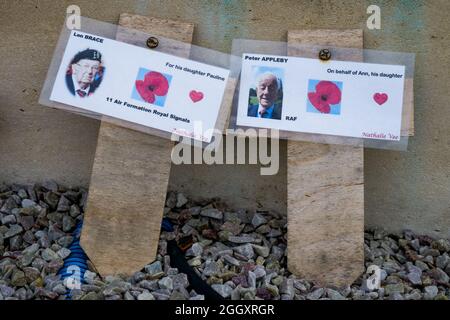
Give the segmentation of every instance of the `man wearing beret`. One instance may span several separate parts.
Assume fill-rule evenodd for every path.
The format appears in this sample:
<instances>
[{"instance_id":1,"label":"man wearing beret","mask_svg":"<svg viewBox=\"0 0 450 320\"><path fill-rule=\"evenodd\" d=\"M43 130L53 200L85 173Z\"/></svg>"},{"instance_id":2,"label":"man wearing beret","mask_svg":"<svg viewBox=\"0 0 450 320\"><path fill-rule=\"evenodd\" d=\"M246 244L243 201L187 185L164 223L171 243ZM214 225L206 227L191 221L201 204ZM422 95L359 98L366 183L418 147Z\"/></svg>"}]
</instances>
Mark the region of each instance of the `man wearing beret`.
<instances>
[{"instance_id":1,"label":"man wearing beret","mask_svg":"<svg viewBox=\"0 0 450 320\"><path fill-rule=\"evenodd\" d=\"M76 97L83 98L93 94L101 82L103 69L101 65L101 55L99 51L92 49L87 49L77 53L72 60L66 74L66 83L70 92Z\"/></svg>"},{"instance_id":2,"label":"man wearing beret","mask_svg":"<svg viewBox=\"0 0 450 320\"><path fill-rule=\"evenodd\" d=\"M276 119L280 120L281 118L282 107L280 103L276 103L278 96L279 86L277 77L273 73L267 72L260 75L256 81L256 95L259 103L254 105L250 104L248 108L248 112L247 115L251 117L255 117L271 119Z\"/></svg>"}]
</instances>

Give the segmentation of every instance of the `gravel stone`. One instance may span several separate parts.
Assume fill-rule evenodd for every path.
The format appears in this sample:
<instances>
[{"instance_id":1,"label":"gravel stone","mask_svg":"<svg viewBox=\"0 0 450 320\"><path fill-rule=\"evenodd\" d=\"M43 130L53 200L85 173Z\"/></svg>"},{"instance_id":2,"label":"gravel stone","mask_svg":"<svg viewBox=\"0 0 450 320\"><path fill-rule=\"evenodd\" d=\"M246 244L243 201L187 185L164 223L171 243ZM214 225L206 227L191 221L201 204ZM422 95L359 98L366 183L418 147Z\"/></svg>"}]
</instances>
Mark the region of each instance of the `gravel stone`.
<instances>
[{"instance_id":1,"label":"gravel stone","mask_svg":"<svg viewBox=\"0 0 450 320\"><path fill-rule=\"evenodd\" d=\"M60 259L60 256L52 250L50 248L46 248L42 253L42 258L47 262L55 260Z\"/></svg>"},{"instance_id":2,"label":"gravel stone","mask_svg":"<svg viewBox=\"0 0 450 320\"><path fill-rule=\"evenodd\" d=\"M450 277L441 269L439 268L435 268L437 269L432 270L432 275L435 280L442 283L449 283Z\"/></svg>"},{"instance_id":3,"label":"gravel stone","mask_svg":"<svg viewBox=\"0 0 450 320\"><path fill-rule=\"evenodd\" d=\"M62 284L59 284L54 287L53 287L52 291L58 294L59 295L64 295L67 291L67 290L66 286Z\"/></svg>"},{"instance_id":4,"label":"gravel stone","mask_svg":"<svg viewBox=\"0 0 450 320\"><path fill-rule=\"evenodd\" d=\"M407 294L404 296L405 300L418 300L422 299L422 294L417 290L413 290L411 293Z\"/></svg>"},{"instance_id":5,"label":"gravel stone","mask_svg":"<svg viewBox=\"0 0 450 320\"><path fill-rule=\"evenodd\" d=\"M201 255L203 252L203 246L198 243L194 243L188 250L186 253L186 256L191 257L195 256L193 257L201 256Z\"/></svg>"},{"instance_id":6,"label":"gravel stone","mask_svg":"<svg viewBox=\"0 0 450 320\"><path fill-rule=\"evenodd\" d=\"M7 232L3 235L4 239L7 239L15 236L23 232L23 228L19 225L16 224L12 225L11 225Z\"/></svg>"},{"instance_id":7,"label":"gravel stone","mask_svg":"<svg viewBox=\"0 0 450 320\"><path fill-rule=\"evenodd\" d=\"M214 208L207 208L209 209L205 209L201 210L200 215L204 217L207 217L220 220L223 219L223 213L220 211Z\"/></svg>"},{"instance_id":8,"label":"gravel stone","mask_svg":"<svg viewBox=\"0 0 450 320\"><path fill-rule=\"evenodd\" d=\"M230 297L231 293L233 290L230 286L226 285L218 284L213 284L211 287L224 298L226 298Z\"/></svg>"},{"instance_id":9,"label":"gravel stone","mask_svg":"<svg viewBox=\"0 0 450 320\"><path fill-rule=\"evenodd\" d=\"M64 232L69 232L75 227L76 223L74 219L69 215L65 215L62 220L62 228Z\"/></svg>"},{"instance_id":10,"label":"gravel stone","mask_svg":"<svg viewBox=\"0 0 450 320\"><path fill-rule=\"evenodd\" d=\"M345 300L345 297L338 292L338 291L328 288L326 292L328 297L332 300ZM378 294L377 295L378 297Z\"/></svg>"},{"instance_id":11,"label":"gravel stone","mask_svg":"<svg viewBox=\"0 0 450 320\"><path fill-rule=\"evenodd\" d=\"M437 295L438 294L438 290L437 286L433 286L428 286L424 288L424 299L426 300L430 300L434 299Z\"/></svg>"},{"instance_id":12,"label":"gravel stone","mask_svg":"<svg viewBox=\"0 0 450 320\"><path fill-rule=\"evenodd\" d=\"M155 298L150 292L146 291L142 292L142 293L138 295L137 300L155 300Z\"/></svg>"},{"instance_id":13,"label":"gravel stone","mask_svg":"<svg viewBox=\"0 0 450 320\"><path fill-rule=\"evenodd\" d=\"M253 271L253 272L258 280L259 279L266 277L264 276L266 276L266 272L265 268L259 265L257 266L256 266L254 270Z\"/></svg>"},{"instance_id":14,"label":"gravel stone","mask_svg":"<svg viewBox=\"0 0 450 320\"><path fill-rule=\"evenodd\" d=\"M265 284L265 287L272 296L272 297L277 298L279 297L279 290L277 286L269 284Z\"/></svg>"},{"instance_id":15,"label":"gravel stone","mask_svg":"<svg viewBox=\"0 0 450 320\"><path fill-rule=\"evenodd\" d=\"M432 243L433 248L435 248L444 253L450 251L450 241L449 241L445 239L440 239Z\"/></svg>"},{"instance_id":16,"label":"gravel stone","mask_svg":"<svg viewBox=\"0 0 450 320\"><path fill-rule=\"evenodd\" d=\"M252 219L252 224L254 228L256 228L262 225L267 223L268 221L260 214L259 213L255 213Z\"/></svg>"},{"instance_id":17,"label":"gravel stone","mask_svg":"<svg viewBox=\"0 0 450 320\"><path fill-rule=\"evenodd\" d=\"M220 271L220 269L218 265L215 261L207 261L204 268L203 273L204 276L212 276L218 274Z\"/></svg>"},{"instance_id":18,"label":"gravel stone","mask_svg":"<svg viewBox=\"0 0 450 320\"><path fill-rule=\"evenodd\" d=\"M257 255L261 256L265 258L269 256L270 250L270 248L263 246L261 246L253 244L252 246Z\"/></svg>"},{"instance_id":19,"label":"gravel stone","mask_svg":"<svg viewBox=\"0 0 450 320\"><path fill-rule=\"evenodd\" d=\"M61 196L61 198L59 200L57 207L57 211L60 212L66 212L70 210L71 202L65 196Z\"/></svg>"},{"instance_id":20,"label":"gravel stone","mask_svg":"<svg viewBox=\"0 0 450 320\"><path fill-rule=\"evenodd\" d=\"M403 283L399 283L397 284L389 284L384 287L385 291L385 294L389 296L394 293L404 293L405 290L404 285Z\"/></svg>"},{"instance_id":21,"label":"gravel stone","mask_svg":"<svg viewBox=\"0 0 450 320\"><path fill-rule=\"evenodd\" d=\"M232 236L228 237L228 241L238 244L253 243L258 243L261 241L249 235L242 235L240 236Z\"/></svg>"},{"instance_id":22,"label":"gravel stone","mask_svg":"<svg viewBox=\"0 0 450 320\"><path fill-rule=\"evenodd\" d=\"M251 244L243 244L245 245L238 246L233 248L233 250L237 252L243 256L248 259L253 259L255 255L255 253Z\"/></svg>"},{"instance_id":23,"label":"gravel stone","mask_svg":"<svg viewBox=\"0 0 450 320\"><path fill-rule=\"evenodd\" d=\"M429 268L427 264L419 260L416 260L415 263L415 265L423 271L428 270Z\"/></svg>"},{"instance_id":24,"label":"gravel stone","mask_svg":"<svg viewBox=\"0 0 450 320\"><path fill-rule=\"evenodd\" d=\"M176 207L179 208L185 205L188 201L188 199L183 195L185 194L179 193L178 192L177 197Z\"/></svg>"},{"instance_id":25,"label":"gravel stone","mask_svg":"<svg viewBox=\"0 0 450 320\"><path fill-rule=\"evenodd\" d=\"M158 284L161 289L164 289L173 290L173 282L172 278L168 277L164 277L158 281Z\"/></svg>"},{"instance_id":26,"label":"gravel stone","mask_svg":"<svg viewBox=\"0 0 450 320\"><path fill-rule=\"evenodd\" d=\"M24 272L16 269L13 273L11 277L11 283L13 286L20 287L25 286L27 282Z\"/></svg>"},{"instance_id":27,"label":"gravel stone","mask_svg":"<svg viewBox=\"0 0 450 320\"><path fill-rule=\"evenodd\" d=\"M187 275L183 273L180 273L172 277L173 283L173 288L176 289L183 288L187 288L189 285L189 283Z\"/></svg>"},{"instance_id":28,"label":"gravel stone","mask_svg":"<svg viewBox=\"0 0 450 320\"><path fill-rule=\"evenodd\" d=\"M8 225L15 224L17 222L16 219L15 215L14 215L10 214L12 215L8 215L4 216L1 220L1 223L4 225Z\"/></svg>"},{"instance_id":29,"label":"gravel stone","mask_svg":"<svg viewBox=\"0 0 450 320\"><path fill-rule=\"evenodd\" d=\"M55 193L50 191L50 192L45 193L44 198L45 203L49 205L51 209L56 209L57 206L59 201L59 196Z\"/></svg>"},{"instance_id":30,"label":"gravel stone","mask_svg":"<svg viewBox=\"0 0 450 320\"><path fill-rule=\"evenodd\" d=\"M421 285L422 283L421 276L420 274L415 272L410 272L412 273L408 273L407 277L410 282L414 285Z\"/></svg>"},{"instance_id":31,"label":"gravel stone","mask_svg":"<svg viewBox=\"0 0 450 320\"><path fill-rule=\"evenodd\" d=\"M251 288L256 288L256 276L254 272L250 271L248 273L248 286Z\"/></svg>"},{"instance_id":32,"label":"gravel stone","mask_svg":"<svg viewBox=\"0 0 450 320\"><path fill-rule=\"evenodd\" d=\"M12 287L5 285L0 284L0 294L5 298L6 298L10 297L14 295L15 291Z\"/></svg>"},{"instance_id":33,"label":"gravel stone","mask_svg":"<svg viewBox=\"0 0 450 320\"><path fill-rule=\"evenodd\" d=\"M201 265L202 264L202 260L201 257L194 257L194 258L188 261L188 264L193 267L197 267Z\"/></svg>"},{"instance_id":34,"label":"gravel stone","mask_svg":"<svg viewBox=\"0 0 450 320\"><path fill-rule=\"evenodd\" d=\"M50 191L57 192L59 188L57 183L53 180L46 180L42 185L44 188Z\"/></svg>"},{"instance_id":35,"label":"gravel stone","mask_svg":"<svg viewBox=\"0 0 450 320\"><path fill-rule=\"evenodd\" d=\"M34 226L35 222L34 217L32 216L21 216L19 221L20 225L25 229L23 230L29 230Z\"/></svg>"},{"instance_id":36,"label":"gravel stone","mask_svg":"<svg viewBox=\"0 0 450 320\"><path fill-rule=\"evenodd\" d=\"M81 213L79 206L75 204L74 204L70 206L69 215L73 218L74 218L78 217Z\"/></svg>"},{"instance_id":37,"label":"gravel stone","mask_svg":"<svg viewBox=\"0 0 450 320\"><path fill-rule=\"evenodd\" d=\"M292 300L294 296L295 291L294 293L293 279L284 279L280 286L280 290L279 290L281 294L285 295L285 298L289 300Z\"/></svg>"},{"instance_id":38,"label":"gravel stone","mask_svg":"<svg viewBox=\"0 0 450 320\"><path fill-rule=\"evenodd\" d=\"M168 193L166 200L166 206L171 209L173 209L176 205L177 201L177 197L175 193L171 192Z\"/></svg>"},{"instance_id":39,"label":"gravel stone","mask_svg":"<svg viewBox=\"0 0 450 320\"><path fill-rule=\"evenodd\" d=\"M158 281L156 280L148 281L150 280L144 280L139 283L139 286L145 289L147 289L151 291L155 291L159 289Z\"/></svg>"},{"instance_id":40,"label":"gravel stone","mask_svg":"<svg viewBox=\"0 0 450 320\"><path fill-rule=\"evenodd\" d=\"M441 269L444 270L446 268L450 261L450 258L448 254L446 253L445 253L442 255L437 257L436 260L436 266Z\"/></svg>"},{"instance_id":41,"label":"gravel stone","mask_svg":"<svg viewBox=\"0 0 450 320\"><path fill-rule=\"evenodd\" d=\"M223 258L225 262L231 265L236 266L240 266L241 263L235 258L229 255L224 255Z\"/></svg>"},{"instance_id":42,"label":"gravel stone","mask_svg":"<svg viewBox=\"0 0 450 320\"><path fill-rule=\"evenodd\" d=\"M22 237L19 235L13 236L15 237L10 238L9 242L9 246L11 251L17 251L21 250L22 245L23 241Z\"/></svg>"},{"instance_id":43,"label":"gravel stone","mask_svg":"<svg viewBox=\"0 0 450 320\"><path fill-rule=\"evenodd\" d=\"M21 203L21 206L24 208L28 208L35 207L37 205L36 202L30 199L23 199Z\"/></svg>"},{"instance_id":44,"label":"gravel stone","mask_svg":"<svg viewBox=\"0 0 450 320\"><path fill-rule=\"evenodd\" d=\"M313 291L309 294L308 294L306 298L309 300L317 300L322 297L323 293L324 293L324 289L323 288L319 288Z\"/></svg>"},{"instance_id":45,"label":"gravel stone","mask_svg":"<svg viewBox=\"0 0 450 320\"><path fill-rule=\"evenodd\" d=\"M144 267L144 268L146 272L147 273L152 276L156 276L161 274L163 273L161 261L156 261L151 264Z\"/></svg>"},{"instance_id":46,"label":"gravel stone","mask_svg":"<svg viewBox=\"0 0 450 320\"><path fill-rule=\"evenodd\" d=\"M69 249L65 248L61 248L57 253L60 258L63 259L67 258L71 253L71 251Z\"/></svg>"}]
</instances>

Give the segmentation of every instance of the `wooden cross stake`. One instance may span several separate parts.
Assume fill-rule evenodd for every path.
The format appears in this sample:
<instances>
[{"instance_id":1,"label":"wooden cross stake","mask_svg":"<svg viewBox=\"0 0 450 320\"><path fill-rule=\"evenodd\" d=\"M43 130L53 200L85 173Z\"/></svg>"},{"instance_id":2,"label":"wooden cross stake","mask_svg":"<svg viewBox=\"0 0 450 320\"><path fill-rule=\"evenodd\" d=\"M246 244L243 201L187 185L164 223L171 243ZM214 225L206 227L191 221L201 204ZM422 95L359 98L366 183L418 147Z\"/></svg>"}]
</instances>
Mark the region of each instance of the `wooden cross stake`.
<instances>
[{"instance_id":1,"label":"wooden cross stake","mask_svg":"<svg viewBox=\"0 0 450 320\"><path fill-rule=\"evenodd\" d=\"M287 182L288 244L287 248L288 268L292 273L314 281L319 284L341 287L352 284L364 270L364 173L363 148L343 145L333 145L292 141L288 141L287 154ZM363 30L302 30L288 32L288 55L316 58L319 52L306 52L295 48L295 44L332 46L363 49ZM410 136L414 134L412 79L406 79L403 112L402 136ZM357 61L359 57L348 57L352 61Z\"/></svg>"},{"instance_id":2,"label":"wooden cross stake","mask_svg":"<svg viewBox=\"0 0 450 320\"><path fill-rule=\"evenodd\" d=\"M154 260L156 256L171 164L172 141L108 123L102 122L100 128L89 190L89 194L81 238L81 245L101 275L126 274L130 275ZM192 41L194 24L127 14L121 14L119 22L120 26L136 29L147 33L188 43Z\"/></svg>"}]
</instances>

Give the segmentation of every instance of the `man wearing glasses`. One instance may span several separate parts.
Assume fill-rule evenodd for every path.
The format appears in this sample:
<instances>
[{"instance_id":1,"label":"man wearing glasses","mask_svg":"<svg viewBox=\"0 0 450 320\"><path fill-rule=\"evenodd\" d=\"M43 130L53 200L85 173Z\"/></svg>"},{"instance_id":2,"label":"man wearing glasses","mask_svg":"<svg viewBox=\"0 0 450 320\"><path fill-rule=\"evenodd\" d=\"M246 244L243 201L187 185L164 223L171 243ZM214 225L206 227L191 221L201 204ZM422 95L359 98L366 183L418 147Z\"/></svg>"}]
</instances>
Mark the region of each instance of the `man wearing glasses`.
<instances>
[{"instance_id":1,"label":"man wearing glasses","mask_svg":"<svg viewBox=\"0 0 450 320\"><path fill-rule=\"evenodd\" d=\"M77 53L72 60L66 74L66 83L70 92L77 98L82 98L87 97L93 94L101 82L103 73L103 68L101 64L101 55L99 51L92 49L87 49Z\"/></svg>"}]
</instances>

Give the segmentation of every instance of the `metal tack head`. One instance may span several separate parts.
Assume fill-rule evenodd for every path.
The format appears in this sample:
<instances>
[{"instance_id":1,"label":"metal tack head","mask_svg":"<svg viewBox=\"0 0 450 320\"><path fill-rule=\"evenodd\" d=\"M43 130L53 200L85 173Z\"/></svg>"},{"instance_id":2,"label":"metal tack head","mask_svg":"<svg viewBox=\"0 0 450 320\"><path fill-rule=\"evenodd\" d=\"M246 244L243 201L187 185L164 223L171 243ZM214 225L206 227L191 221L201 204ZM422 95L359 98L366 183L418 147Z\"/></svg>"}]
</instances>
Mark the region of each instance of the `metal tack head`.
<instances>
[{"instance_id":1,"label":"metal tack head","mask_svg":"<svg viewBox=\"0 0 450 320\"><path fill-rule=\"evenodd\" d=\"M322 49L321 51L320 49L319 55L319 59L323 61L328 61L331 57L331 53L329 49Z\"/></svg>"},{"instance_id":2,"label":"metal tack head","mask_svg":"<svg viewBox=\"0 0 450 320\"><path fill-rule=\"evenodd\" d=\"M157 47L159 43L158 39L157 38L152 36L153 37L149 37L146 42L147 47L151 48L152 49Z\"/></svg>"}]
</instances>

